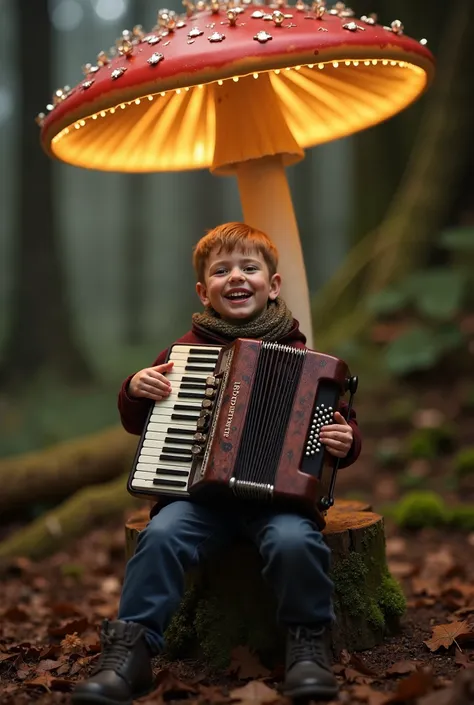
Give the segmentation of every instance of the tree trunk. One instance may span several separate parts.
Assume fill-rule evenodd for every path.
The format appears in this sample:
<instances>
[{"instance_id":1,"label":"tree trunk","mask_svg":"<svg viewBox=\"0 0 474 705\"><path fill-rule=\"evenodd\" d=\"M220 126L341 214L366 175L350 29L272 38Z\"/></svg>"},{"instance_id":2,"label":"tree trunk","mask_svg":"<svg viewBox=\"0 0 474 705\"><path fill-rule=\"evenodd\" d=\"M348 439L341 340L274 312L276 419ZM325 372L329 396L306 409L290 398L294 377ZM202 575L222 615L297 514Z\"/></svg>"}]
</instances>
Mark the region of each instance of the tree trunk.
<instances>
[{"instance_id":1,"label":"tree trunk","mask_svg":"<svg viewBox=\"0 0 474 705\"><path fill-rule=\"evenodd\" d=\"M36 0L32 3L20 2L15 4L18 19L19 35L17 58L21 76L19 118L20 124L20 156L21 168L18 216L18 240L16 247L14 267L15 279L12 295L13 303L1 374L5 386L29 386L40 370L54 371L66 381L75 383L91 381L92 373L73 334L73 316L68 302L59 233L56 224L52 183L53 163L42 151L39 142L38 128L34 122L34 116L51 97L51 26L48 13L48 0ZM35 66L32 57L40 58L41 69Z\"/></svg>"},{"instance_id":2,"label":"tree trunk","mask_svg":"<svg viewBox=\"0 0 474 705\"><path fill-rule=\"evenodd\" d=\"M64 442L47 449L0 460L0 511L4 514L31 503L32 499L37 503L61 499L89 485L113 479L131 469L138 439L129 435L119 426L86 437Z\"/></svg>"},{"instance_id":3,"label":"tree trunk","mask_svg":"<svg viewBox=\"0 0 474 705\"><path fill-rule=\"evenodd\" d=\"M242 541L236 543L224 553L203 563L188 575L188 586L180 608L166 633L167 651L172 658L201 655L215 668L227 667L232 648L243 645L258 653L264 663L272 667L281 660L283 652L283 634L275 622L275 602L271 591L261 576L261 559L255 547L248 542ZM328 513L324 537L332 552L332 576L335 586L335 609L337 621L331 631L332 650L336 654L344 648L351 650L362 650L370 648L383 640L384 636L395 628L405 608L405 600L399 584L390 576L386 563L383 518L371 512L367 504L340 500ZM143 511L131 516L126 526L126 557L133 555L139 532L145 527L148 520L147 512Z\"/></svg>"},{"instance_id":4,"label":"tree trunk","mask_svg":"<svg viewBox=\"0 0 474 705\"><path fill-rule=\"evenodd\" d=\"M70 541L81 536L95 528L101 523L117 517L128 508L139 505L138 500L132 497L126 490L127 476L121 476L112 482L96 486L85 487L52 511L43 515L29 525L17 531L0 543L0 563L8 563L10 559L20 556L38 560L57 551Z\"/></svg>"}]
</instances>

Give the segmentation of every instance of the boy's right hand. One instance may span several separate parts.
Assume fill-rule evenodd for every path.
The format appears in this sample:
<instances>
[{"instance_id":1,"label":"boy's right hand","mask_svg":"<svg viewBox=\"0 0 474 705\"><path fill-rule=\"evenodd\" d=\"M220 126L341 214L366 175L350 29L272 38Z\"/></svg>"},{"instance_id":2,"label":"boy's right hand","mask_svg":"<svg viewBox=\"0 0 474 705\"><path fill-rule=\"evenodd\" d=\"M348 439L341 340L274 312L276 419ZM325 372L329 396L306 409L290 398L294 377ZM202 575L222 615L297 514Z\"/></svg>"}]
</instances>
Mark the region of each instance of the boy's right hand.
<instances>
[{"instance_id":1,"label":"boy's right hand","mask_svg":"<svg viewBox=\"0 0 474 705\"><path fill-rule=\"evenodd\" d=\"M167 372L171 371L174 362L169 362L164 364L152 367L146 368L136 373L132 378L129 384L129 393L134 397L148 398L156 401L160 401L168 397L171 391L171 385L168 379L163 375Z\"/></svg>"}]
</instances>

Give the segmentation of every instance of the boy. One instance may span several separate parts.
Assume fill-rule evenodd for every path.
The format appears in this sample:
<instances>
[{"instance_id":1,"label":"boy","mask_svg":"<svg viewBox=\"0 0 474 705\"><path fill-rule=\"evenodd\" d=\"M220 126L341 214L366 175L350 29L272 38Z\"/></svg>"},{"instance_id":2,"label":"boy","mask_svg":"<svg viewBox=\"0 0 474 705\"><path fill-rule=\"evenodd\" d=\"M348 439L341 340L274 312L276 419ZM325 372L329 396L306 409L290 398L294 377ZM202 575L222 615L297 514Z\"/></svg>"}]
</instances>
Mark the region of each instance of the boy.
<instances>
[{"instance_id":1,"label":"boy","mask_svg":"<svg viewBox=\"0 0 474 705\"><path fill-rule=\"evenodd\" d=\"M76 688L72 697L74 704L125 705L153 688L151 657L162 650L164 633L183 595L185 572L203 558L222 548L238 535L249 536L256 544L264 561L263 574L276 592L278 608L277 618L288 628L284 692L287 696L329 700L337 696L337 684L331 670L324 637L326 628L334 618L332 606L332 584L329 575L330 552L313 521L294 513L284 513L236 502L223 506L197 504L189 500L173 500L152 509L150 523L140 535L136 553L127 566L117 622L104 622L101 634L103 652L94 674ZM196 291L205 308L203 313L193 315L193 329L177 342L226 345L237 337L264 339L304 349L305 338L279 294L281 278L277 271L278 253L266 234L240 223L227 223L212 230L197 243L193 260L198 280ZM118 405L123 426L131 433L141 435L151 404L168 398L172 387L165 376L174 363L165 363L166 349L158 356L153 365L129 377L120 389ZM334 413L334 422L321 430L321 438L330 454L341 459L344 466L354 463L360 452L361 440L353 412L348 423L338 411Z\"/></svg>"}]
</instances>

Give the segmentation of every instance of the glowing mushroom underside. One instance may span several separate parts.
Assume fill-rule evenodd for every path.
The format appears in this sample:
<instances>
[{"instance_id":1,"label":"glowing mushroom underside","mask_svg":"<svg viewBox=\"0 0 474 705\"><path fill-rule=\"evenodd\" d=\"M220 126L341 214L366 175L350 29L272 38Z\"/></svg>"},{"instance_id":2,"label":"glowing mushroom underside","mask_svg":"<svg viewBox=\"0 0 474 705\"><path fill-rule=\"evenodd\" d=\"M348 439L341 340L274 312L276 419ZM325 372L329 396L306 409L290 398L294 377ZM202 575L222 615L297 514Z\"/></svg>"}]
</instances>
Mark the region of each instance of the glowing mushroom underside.
<instances>
[{"instance_id":1,"label":"glowing mushroom underside","mask_svg":"<svg viewBox=\"0 0 474 705\"><path fill-rule=\"evenodd\" d=\"M218 174L236 174L239 184L244 220L269 232L280 250L282 274L287 285L284 295L312 345L309 297L299 236L284 168L304 157L304 149L355 133L395 115L419 97L429 85L434 72L434 59L424 44L404 35L399 21L386 28L376 24L372 18L355 19L342 2L328 11L320 1L309 7L298 1L295 7L227 4L200 4L183 18L161 10L157 27L149 35L137 29L118 40L118 55L110 59L102 53L97 67L88 66L86 78L71 90L59 91L46 117L40 116L43 148L52 156L76 166L100 170L126 172L174 171L207 168Z\"/></svg>"}]
</instances>

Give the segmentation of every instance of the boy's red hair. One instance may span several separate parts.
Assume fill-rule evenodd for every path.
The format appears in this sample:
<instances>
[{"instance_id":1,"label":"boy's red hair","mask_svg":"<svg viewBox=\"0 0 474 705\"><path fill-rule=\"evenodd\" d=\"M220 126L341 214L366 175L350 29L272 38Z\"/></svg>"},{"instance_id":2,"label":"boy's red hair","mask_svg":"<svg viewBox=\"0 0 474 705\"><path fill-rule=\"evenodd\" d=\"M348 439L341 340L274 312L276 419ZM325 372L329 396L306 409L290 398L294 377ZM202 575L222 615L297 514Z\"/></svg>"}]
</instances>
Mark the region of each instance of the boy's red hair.
<instances>
[{"instance_id":1,"label":"boy's red hair","mask_svg":"<svg viewBox=\"0 0 474 705\"><path fill-rule=\"evenodd\" d=\"M231 222L217 226L200 239L194 249L193 256L193 264L198 280L204 282L207 260L212 250L231 252L238 249L244 252L255 250L262 255L269 271L270 277L276 273L278 265L278 250L267 235L261 231L246 224L237 222Z\"/></svg>"}]
</instances>

